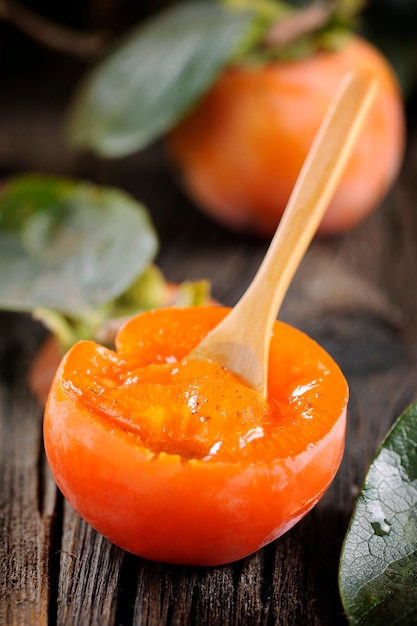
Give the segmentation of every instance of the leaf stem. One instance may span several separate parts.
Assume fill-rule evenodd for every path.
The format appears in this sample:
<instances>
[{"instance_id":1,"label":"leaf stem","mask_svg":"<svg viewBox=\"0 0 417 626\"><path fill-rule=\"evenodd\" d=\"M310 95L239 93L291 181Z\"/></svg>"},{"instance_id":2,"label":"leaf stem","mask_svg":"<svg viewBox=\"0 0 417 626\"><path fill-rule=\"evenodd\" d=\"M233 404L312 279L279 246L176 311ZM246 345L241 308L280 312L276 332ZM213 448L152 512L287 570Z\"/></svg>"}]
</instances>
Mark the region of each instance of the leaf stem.
<instances>
[{"instance_id":1,"label":"leaf stem","mask_svg":"<svg viewBox=\"0 0 417 626\"><path fill-rule=\"evenodd\" d=\"M52 332L56 337L61 347L64 351L75 342L74 333L70 323L61 313L45 307L35 307L32 312L32 317L36 320L42 322L46 328Z\"/></svg>"}]
</instances>

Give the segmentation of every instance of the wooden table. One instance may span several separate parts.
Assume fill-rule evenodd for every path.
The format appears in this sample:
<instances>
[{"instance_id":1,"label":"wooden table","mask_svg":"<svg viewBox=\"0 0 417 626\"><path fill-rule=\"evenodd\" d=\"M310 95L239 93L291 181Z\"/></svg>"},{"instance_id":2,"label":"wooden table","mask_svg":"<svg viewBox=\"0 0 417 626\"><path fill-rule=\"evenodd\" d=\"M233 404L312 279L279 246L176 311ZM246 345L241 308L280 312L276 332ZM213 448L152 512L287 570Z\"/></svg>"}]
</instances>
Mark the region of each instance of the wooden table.
<instances>
[{"instance_id":1,"label":"wooden table","mask_svg":"<svg viewBox=\"0 0 417 626\"><path fill-rule=\"evenodd\" d=\"M407 157L400 179L381 207L356 230L341 237L313 243L287 295L280 317L309 333L321 343L340 364L351 386L346 450L342 466L331 488L316 508L291 531L256 554L234 564L211 568L178 567L145 561L117 549L83 522L57 491L45 461L42 438L42 410L27 387L27 371L45 333L30 317L6 312L0 315L0 620L2 626L43 625L152 626L200 624L208 626L249 625L346 625L338 593L337 574L340 550L354 502L368 464L393 420L417 397L417 177L417 128L410 123ZM112 164L64 156L58 147L58 158L44 150L39 156L38 168L89 177L101 183L120 185L133 193L150 208L162 242L158 263L170 280L209 278L212 283L214 296L225 304L233 305L249 283L264 254L267 243L232 235L198 212L177 187L158 148ZM14 152L12 161L5 163L5 131L3 127L0 155L4 170L26 169L31 162L26 152ZM33 136L26 141L29 153L37 138Z\"/></svg>"}]
</instances>

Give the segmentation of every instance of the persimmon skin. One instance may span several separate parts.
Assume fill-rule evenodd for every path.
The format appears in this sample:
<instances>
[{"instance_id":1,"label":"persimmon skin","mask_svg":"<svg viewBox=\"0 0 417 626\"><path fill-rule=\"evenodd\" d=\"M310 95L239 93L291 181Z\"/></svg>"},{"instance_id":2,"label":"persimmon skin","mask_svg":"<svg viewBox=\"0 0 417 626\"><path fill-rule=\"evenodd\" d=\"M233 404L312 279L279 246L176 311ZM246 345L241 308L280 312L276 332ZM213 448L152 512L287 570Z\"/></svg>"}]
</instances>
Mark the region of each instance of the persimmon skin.
<instances>
[{"instance_id":1,"label":"persimmon skin","mask_svg":"<svg viewBox=\"0 0 417 626\"><path fill-rule=\"evenodd\" d=\"M131 432L106 419L77 399L77 392L68 393L68 375L72 367L71 358L80 369L93 367L91 359L85 362L77 356L96 349L92 342L80 342L64 358L58 370L46 405L44 425L44 441L49 464L58 485L67 499L86 521L111 541L128 551L148 559L179 564L217 565L234 561L252 553L287 531L317 503L331 482L340 464L344 447L347 394L347 384L338 367L322 348L299 331L277 321L271 345L269 391L275 401L289 393L295 412L286 418L284 406L282 428L276 443L276 457L271 460L238 458L226 462L215 459L187 458L144 447ZM142 362L162 362L175 354L179 360L228 312L224 307L196 307L192 309L160 309L134 318L119 333L117 356L109 352L111 359L121 358L133 363L139 344L143 345ZM149 332L156 341L146 340ZM109 376L110 367L102 375Z\"/></svg>"},{"instance_id":2,"label":"persimmon skin","mask_svg":"<svg viewBox=\"0 0 417 626\"><path fill-rule=\"evenodd\" d=\"M379 83L376 97L337 191L318 230L318 235L332 235L352 229L377 207L395 180L402 164L405 140L405 117L402 97L394 73L383 55L371 44L353 34L346 46L336 51L322 51L301 60L270 62L260 66L236 65L226 70L199 104L173 131L168 138L168 149L185 187L198 206L220 222L237 231L269 237L274 233L316 132L345 72L350 70L372 72Z\"/></svg>"}]
</instances>

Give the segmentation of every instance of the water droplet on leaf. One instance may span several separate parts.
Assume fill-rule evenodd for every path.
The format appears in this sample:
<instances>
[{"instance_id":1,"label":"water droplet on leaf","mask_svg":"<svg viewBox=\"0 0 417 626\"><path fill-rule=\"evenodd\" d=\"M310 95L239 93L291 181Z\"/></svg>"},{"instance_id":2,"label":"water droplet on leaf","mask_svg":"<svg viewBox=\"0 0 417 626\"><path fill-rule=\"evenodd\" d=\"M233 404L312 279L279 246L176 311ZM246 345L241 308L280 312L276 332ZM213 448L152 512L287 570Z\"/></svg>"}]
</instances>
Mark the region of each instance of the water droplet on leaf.
<instances>
[{"instance_id":1,"label":"water droplet on leaf","mask_svg":"<svg viewBox=\"0 0 417 626\"><path fill-rule=\"evenodd\" d=\"M370 522L375 535L382 537L390 534L391 528L391 523L386 519L379 502L375 502L371 505L369 505L370 518Z\"/></svg>"},{"instance_id":2,"label":"water droplet on leaf","mask_svg":"<svg viewBox=\"0 0 417 626\"><path fill-rule=\"evenodd\" d=\"M371 525L375 534L381 537L389 535L391 528L391 524L385 519L381 520L380 518L379 520L375 520L371 521Z\"/></svg>"}]
</instances>

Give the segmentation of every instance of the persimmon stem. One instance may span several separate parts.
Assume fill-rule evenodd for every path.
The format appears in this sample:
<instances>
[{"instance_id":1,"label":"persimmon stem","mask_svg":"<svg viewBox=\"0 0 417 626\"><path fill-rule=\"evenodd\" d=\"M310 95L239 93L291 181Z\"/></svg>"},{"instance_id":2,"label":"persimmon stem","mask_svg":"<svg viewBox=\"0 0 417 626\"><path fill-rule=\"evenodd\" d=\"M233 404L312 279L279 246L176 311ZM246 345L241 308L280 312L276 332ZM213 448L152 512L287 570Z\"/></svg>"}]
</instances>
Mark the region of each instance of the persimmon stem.
<instances>
[{"instance_id":1,"label":"persimmon stem","mask_svg":"<svg viewBox=\"0 0 417 626\"><path fill-rule=\"evenodd\" d=\"M267 47L280 48L292 43L301 37L325 26L328 22L335 9L333 3L316 2L302 10L297 11L289 15L284 20L280 20L273 25L266 34L263 42Z\"/></svg>"},{"instance_id":2,"label":"persimmon stem","mask_svg":"<svg viewBox=\"0 0 417 626\"><path fill-rule=\"evenodd\" d=\"M265 47L270 48L280 49L295 43L299 40L323 29L330 27L335 24L341 24L349 28L353 28L354 19L364 7L364 0L318 0L305 7L288 13L285 17L278 19L269 29L265 35L262 42Z\"/></svg>"}]
</instances>

